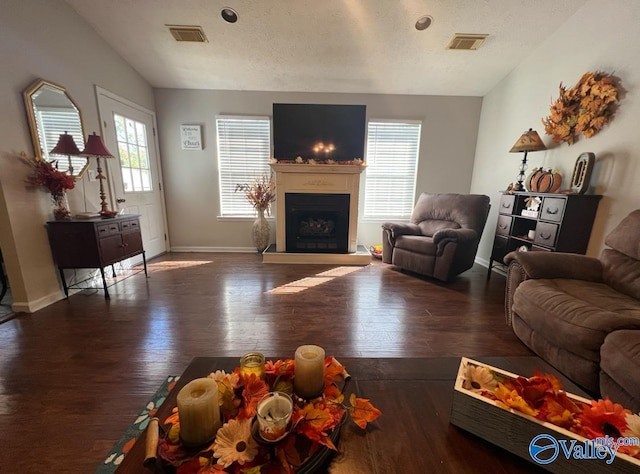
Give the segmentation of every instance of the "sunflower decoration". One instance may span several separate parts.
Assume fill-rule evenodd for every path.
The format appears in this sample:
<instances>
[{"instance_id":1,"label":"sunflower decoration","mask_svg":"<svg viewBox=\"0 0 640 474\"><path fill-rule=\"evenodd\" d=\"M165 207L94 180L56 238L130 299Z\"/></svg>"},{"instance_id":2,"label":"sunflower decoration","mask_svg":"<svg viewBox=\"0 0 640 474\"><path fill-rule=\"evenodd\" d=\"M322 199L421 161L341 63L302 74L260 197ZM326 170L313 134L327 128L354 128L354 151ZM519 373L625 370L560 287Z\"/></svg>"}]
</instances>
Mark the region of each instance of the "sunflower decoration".
<instances>
[{"instance_id":1,"label":"sunflower decoration","mask_svg":"<svg viewBox=\"0 0 640 474\"><path fill-rule=\"evenodd\" d=\"M573 88L568 88L560 82L559 97L550 105L550 115L542 120L546 133L553 136L554 143L566 142L571 145L583 134L585 138L590 138L599 132L614 115L619 98L619 80L612 75L602 72L586 72Z\"/></svg>"}]
</instances>

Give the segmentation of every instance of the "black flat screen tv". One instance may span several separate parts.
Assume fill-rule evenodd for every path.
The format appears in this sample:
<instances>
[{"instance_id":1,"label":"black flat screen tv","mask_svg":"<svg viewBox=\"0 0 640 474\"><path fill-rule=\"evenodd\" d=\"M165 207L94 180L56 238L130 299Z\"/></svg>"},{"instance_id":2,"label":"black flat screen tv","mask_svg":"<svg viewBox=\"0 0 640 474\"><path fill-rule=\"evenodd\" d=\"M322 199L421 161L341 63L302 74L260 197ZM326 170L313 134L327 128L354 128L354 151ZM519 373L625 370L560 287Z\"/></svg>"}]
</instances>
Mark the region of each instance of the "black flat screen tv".
<instances>
[{"instance_id":1,"label":"black flat screen tv","mask_svg":"<svg viewBox=\"0 0 640 474\"><path fill-rule=\"evenodd\" d=\"M281 160L294 160L299 156L306 160L310 159L323 160L347 161L364 158L366 123L366 105L297 104L273 103L273 134L274 158ZM322 144L322 148L318 148L318 144Z\"/></svg>"}]
</instances>

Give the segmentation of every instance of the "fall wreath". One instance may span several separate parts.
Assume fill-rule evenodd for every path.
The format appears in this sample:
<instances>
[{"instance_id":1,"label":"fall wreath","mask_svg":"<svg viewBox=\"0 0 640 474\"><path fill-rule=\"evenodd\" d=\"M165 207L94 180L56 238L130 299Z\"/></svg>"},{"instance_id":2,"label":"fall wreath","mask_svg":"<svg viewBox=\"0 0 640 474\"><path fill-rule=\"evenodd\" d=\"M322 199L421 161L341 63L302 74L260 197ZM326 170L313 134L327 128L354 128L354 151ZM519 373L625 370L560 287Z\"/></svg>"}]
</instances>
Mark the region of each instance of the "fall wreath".
<instances>
[{"instance_id":1,"label":"fall wreath","mask_svg":"<svg viewBox=\"0 0 640 474\"><path fill-rule=\"evenodd\" d=\"M618 80L612 75L602 72L588 72L583 75L575 86L569 89L561 83L559 87L559 97L550 105L550 114L547 118L542 120L546 133L553 136L554 142L565 142L572 144L583 134L586 139L596 135L612 117L619 99Z\"/></svg>"}]
</instances>

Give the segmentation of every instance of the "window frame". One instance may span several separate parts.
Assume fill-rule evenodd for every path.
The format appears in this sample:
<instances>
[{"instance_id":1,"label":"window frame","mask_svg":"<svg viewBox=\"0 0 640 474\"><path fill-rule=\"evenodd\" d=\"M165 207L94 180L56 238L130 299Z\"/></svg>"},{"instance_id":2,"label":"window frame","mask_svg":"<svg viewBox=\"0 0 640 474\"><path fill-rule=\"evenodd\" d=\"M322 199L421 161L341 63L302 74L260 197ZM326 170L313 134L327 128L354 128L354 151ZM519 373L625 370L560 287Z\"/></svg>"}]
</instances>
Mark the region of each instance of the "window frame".
<instances>
[{"instance_id":1,"label":"window frame","mask_svg":"<svg viewBox=\"0 0 640 474\"><path fill-rule=\"evenodd\" d=\"M373 222L391 220L405 220L409 218L415 205L418 166L420 159L420 150L422 130L422 120L396 119L380 119L372 118L367 121L366 156L367 167L365 177L363 206L361 220L367 222ZM377 145L372 143L371 130L371 124L398 124L417 127L412 133L416 140L409 145L415 148L415 153L412 152L413 158L408 159L405 166L413 175L411 184L405 187L404 209L404 213L396 213L392 212L382 213L375 209L381 202L388 201L389 191L385 191L383 185L376 188L373 183L374 179L388 178L394 175L393 171L400 168L387 166L378 172L376 165L376 157L371 148ZM374 192L380 193L381 197L376 198L380 202L368 203L368 196L371 196L372 188ZM370 207L374 207L374 212L371 211Z\"/></svg>"},{"instance_id":2,"label":"window frame","mask_svg":"<svg viewBox=\"0 0 640 474\"><path fill-rule=\"evenodd\" d=\"M219 200L218 219L239 220L256 218L257 212L247 200L243 192L234 190L237 184L250 184L258 176L271 173L270 162L272 142L271 134L272 126L272 120L270 116L237 115L217 115L215 119L216 131L216 143L218 175L218 194ZM249 137L259 141L266 139L266 146L263 142L260 147L249 153L242 150L224 150L228 146L233 145L221 135L221 123L231 127L223 133L240 132L240 127L232 129L230 121L262 122L262 124L256 123L253 137L249 129ZM233 162L235 156L244 156L244 163ZM266 125L268 130L259 130Z\"/></svg>"}]
</instances>

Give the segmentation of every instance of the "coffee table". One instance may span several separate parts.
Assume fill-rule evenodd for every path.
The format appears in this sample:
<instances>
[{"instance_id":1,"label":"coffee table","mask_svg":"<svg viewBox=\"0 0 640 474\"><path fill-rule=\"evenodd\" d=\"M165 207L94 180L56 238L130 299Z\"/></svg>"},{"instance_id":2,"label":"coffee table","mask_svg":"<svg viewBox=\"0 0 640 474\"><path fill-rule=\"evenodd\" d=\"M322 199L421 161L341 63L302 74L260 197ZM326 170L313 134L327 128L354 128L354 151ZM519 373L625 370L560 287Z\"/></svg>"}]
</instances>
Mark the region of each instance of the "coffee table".
<instances>
[{"instance_id":1,"label":"coffee table","mask_svg":"<svg viewBox=\"0 0 640 474\"><path fill-rule=\"evenodd\" d=\"M374 405L382 411L382 415L363 432L350 421L342 427L337 452L325 471L338 474L368 473L481 472L543 472L539 467L456 427L449 423L454 383L460 362L458 357L441 358L404 358L388 359L338 358L352 376L350 387L360 397L370 399ZM221 358L199 357L193 359L156 415L162 423L175 407L177 393L189 381L219 369L230 371L239 364L238 358ZM535 369L558 376L567 391L587 397L584 392L539 358L530 356L518 357L479 357L474 359L525 376L533 375ZM117 474L155 472L143 466L146 433L143 433L117 470Z\"/></svg>"}]
</instances>

